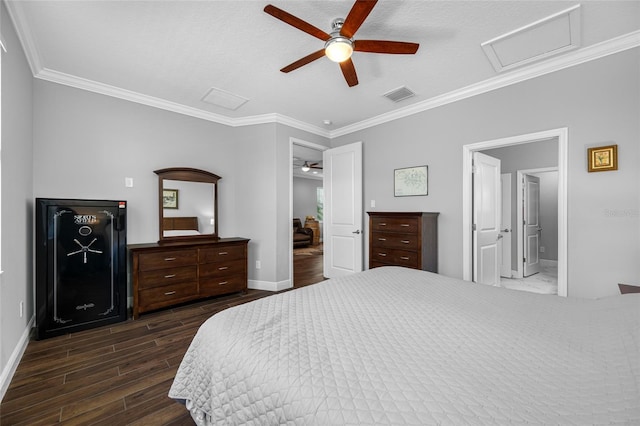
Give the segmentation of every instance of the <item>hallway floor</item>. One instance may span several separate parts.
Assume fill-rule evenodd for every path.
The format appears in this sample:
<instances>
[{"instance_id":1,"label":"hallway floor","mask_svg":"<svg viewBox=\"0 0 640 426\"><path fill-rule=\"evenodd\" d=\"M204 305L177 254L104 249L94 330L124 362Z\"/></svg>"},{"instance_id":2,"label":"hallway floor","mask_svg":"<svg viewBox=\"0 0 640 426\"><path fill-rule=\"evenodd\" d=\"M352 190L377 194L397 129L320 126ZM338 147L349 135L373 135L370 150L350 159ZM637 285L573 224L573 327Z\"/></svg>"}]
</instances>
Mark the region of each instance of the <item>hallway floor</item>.
<instances>
[{"instance_id":1,"label":"hallway floor","mask_svg":"<svg viewBox=\"0 0 640 426\"><path fill-rule=\"evenodd\" d=\"M532 292L542 294L558 294L558 262L550 260L541 260L541 265L540 272L525 278L501 278L501 287L517 290Z\"/></svg>"}]
</instances>

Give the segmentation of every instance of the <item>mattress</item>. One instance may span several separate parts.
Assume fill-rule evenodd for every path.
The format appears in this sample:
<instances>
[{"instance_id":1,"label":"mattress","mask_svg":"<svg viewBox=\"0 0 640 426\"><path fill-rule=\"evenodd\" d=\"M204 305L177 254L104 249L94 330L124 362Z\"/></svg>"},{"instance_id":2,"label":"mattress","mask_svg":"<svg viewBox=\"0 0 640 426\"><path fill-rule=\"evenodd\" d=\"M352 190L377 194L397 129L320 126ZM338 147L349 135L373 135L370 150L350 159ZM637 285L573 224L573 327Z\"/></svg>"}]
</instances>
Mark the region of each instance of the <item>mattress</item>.
<instances>
[{"instance_id":1,"label":"mattress","mask_svg":"<svg viewBox=\"0 0 640 426\"><path fill-rule=\"evenodd\" d=\"M474 284L431 273L396 267L384 267L286 292L222 311L203 323L185 355L168 395L186 404L197 424L265 424L370 425L374 424L459 425L559 424L564 425L608 424L640 424L640 294L589 300L534 294Z\"/></svg>"}]
</instances>

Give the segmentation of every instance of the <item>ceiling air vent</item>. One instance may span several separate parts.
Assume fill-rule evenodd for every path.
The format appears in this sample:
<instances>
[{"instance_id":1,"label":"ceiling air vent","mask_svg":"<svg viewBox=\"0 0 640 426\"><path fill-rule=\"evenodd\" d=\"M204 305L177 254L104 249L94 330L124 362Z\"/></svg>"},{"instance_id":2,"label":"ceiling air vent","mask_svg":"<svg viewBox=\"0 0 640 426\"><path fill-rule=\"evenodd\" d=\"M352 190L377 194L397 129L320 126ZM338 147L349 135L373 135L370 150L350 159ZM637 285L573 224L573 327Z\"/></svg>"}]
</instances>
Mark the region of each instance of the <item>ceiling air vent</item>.
<instances>
[{"instance_id":1,"label":"ceiling air vent","mask_svg":"<svg viewBox=\"0 0 640 426\"><path fill-rule=\"evenodd\" d=\"M207 93L202 99L202 101L231 110L236 110L241 106L249 100L240 96L215 88L211 88Z\"/></svg>"},{"instance_id":2,"label":"ceiling air vent","mask_svg":"<svg viewBox=\"0 0 640 426\"><path fill-rule=\"evenodd\" d=\"M405 86L392 90L384 94L383 96L396 103L408 98L415 96L415 93L409 89Z\"/></svg>"}]
</instances>

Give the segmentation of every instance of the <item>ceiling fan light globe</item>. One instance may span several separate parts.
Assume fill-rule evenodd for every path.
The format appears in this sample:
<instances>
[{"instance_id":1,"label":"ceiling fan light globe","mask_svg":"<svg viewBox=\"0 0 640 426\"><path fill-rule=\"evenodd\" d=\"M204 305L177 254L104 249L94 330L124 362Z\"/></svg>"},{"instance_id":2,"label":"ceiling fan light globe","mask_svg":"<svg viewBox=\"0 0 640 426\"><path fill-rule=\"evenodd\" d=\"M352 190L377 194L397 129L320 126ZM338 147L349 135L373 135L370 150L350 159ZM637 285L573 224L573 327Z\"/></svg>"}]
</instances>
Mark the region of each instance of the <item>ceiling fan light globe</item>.
<instances>
[{"instance_id":1,"label":"ceiling fan light globe","mask_svg":"<svg viewBox=\"0 0 640 426\"><path fill-rule=\"evenodd\" d=\"M331 39L326 42L325 47L325 54L331 61L339 63L344 61L350 58L353 52L353 46L351 40L344 37L339 36Z\"/></svg>"},{"instance_id":2,"label":"ceiling fan light globe","mask_svg":"<svg viewBox=\"0 0 640 426\"><path fill-rule=\"evenodd\" d=\"M307 172L311 169L309 167L305 165L306 166L301 167L301 169L303 172Z\"/></svg>"}]
</instances>

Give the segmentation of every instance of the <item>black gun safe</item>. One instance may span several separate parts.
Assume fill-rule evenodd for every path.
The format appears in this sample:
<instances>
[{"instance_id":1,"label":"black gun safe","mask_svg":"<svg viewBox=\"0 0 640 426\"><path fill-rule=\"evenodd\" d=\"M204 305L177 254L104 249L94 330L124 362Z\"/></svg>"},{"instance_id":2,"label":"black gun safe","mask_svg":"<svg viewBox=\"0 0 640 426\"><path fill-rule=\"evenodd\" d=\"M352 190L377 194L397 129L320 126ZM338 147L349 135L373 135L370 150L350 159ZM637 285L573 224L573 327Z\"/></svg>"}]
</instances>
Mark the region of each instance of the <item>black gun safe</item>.
<instances>
[{"instance_id":1,"label":"black gun safe","mask_svg":"<svg viewBox=\"0 0 640 426\"><path fill-rule=\"evenodd\" d=\"M126 201L55 199L36 198L36 338L41 339L127 320L126 247Z\"/></svg>"}]
</instances>

